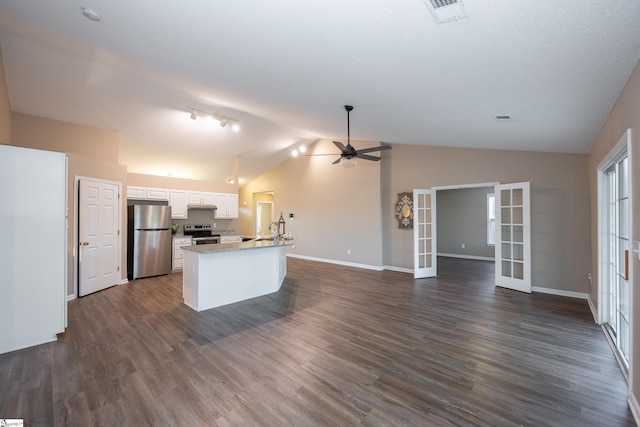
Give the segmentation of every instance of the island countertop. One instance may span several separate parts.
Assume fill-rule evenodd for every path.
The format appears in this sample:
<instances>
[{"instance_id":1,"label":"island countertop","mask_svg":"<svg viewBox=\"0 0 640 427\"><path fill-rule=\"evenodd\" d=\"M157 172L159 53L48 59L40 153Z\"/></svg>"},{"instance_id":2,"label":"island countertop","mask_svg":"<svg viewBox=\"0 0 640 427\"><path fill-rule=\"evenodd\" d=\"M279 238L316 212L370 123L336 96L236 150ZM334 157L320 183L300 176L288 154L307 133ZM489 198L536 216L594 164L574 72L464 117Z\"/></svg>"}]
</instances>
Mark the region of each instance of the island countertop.
<instances>
[{"instance_id":1,"label":"island countertop","mask_svg":"<svg viewBox=\"0 0 640 427\"><path fill-rule=\"evenodd\" d=\"M239 251L256 249L289 246L293 246L295 243L295 239L283 240L279 240L276 242L271 239L266 240L239 242L219 244L209 244L186 246L181 246L182 250L195 252L203 254L208 253L220 252Z\"/></svg>"},{"instance_id":2,"label":"island countertop","mask_svg":"<svg viewBox=\"0 0 640 427\"><path fill-rule=\"evenodd\" d=\"M186 305L197 311L201 311L276 292L280 289L286 275L287 248L294 245L296 239L275 241L271 239L231 243L209 244L183 247L183 298Z\"/></svg>"}]
</instances>

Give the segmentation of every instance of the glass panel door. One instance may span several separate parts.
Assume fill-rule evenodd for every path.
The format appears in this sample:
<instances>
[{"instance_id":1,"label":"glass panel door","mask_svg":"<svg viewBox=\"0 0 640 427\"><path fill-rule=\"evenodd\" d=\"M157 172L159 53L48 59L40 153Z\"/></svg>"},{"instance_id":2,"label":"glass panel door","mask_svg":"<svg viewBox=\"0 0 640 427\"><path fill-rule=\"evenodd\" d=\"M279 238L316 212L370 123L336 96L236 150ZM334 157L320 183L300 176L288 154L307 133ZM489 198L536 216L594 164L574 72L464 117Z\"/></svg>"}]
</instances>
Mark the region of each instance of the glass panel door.
<instances>
[{"instance_id":1,"label":"glass panel door","mask_svg":"<svg viewBox=\"0 0 640 427\"><path fill-rule=\"evenodd\" d=\"M604 200L607 208L602 211L606 214L607 236L603 243L607 246L603 252L607 258L603 264L607 270L603 276L607 281L602 285L606 287L605 294L607 298L605 318L605 327L627 367L629 360L629 342L630 324L629 301L629 199L628 184L629 180L628 157L625 153L604 171Z\"/></svg>"},{"instance_id":2,"label":"glass panel door","mask_svg":"<svg viewBox=\"0 0 640 427\"><path fill-rule=\"evenodd\" d=\"M497 185L495 189L496 217L496 286L499 286L524 292L531 293L531 259L530 236L530 210L529 203L530 186L528 182L511 184Z\"/></svg>"},{"instance_id":3,"label":"glass panel door","mask_svg":"<svg viewBox=\"0 0 640 427\"><path fill-rule=\"evenodd\" d=\"M414 277L419 278L432 277L436 276L437 272L436 235L435 191L431 190L414 190L413 194L414 200L413 208L414 210Z\"/></svg>"}]
</instances>

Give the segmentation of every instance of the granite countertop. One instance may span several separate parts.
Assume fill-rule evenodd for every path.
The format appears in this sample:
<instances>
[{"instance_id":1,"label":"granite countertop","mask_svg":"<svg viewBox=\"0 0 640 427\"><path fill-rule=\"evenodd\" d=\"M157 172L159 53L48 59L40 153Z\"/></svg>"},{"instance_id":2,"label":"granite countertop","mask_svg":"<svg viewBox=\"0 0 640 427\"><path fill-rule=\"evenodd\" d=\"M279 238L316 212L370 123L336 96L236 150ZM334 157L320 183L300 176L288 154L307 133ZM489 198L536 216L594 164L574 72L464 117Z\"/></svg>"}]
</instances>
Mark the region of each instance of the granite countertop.
<instances>
[{"instance_id":1,"label":"granite countertop","mask_svg":"<svg viewBox=\"0 0 640 427\"><path fill-rule=\"evenodd\" d=\"M222 252L246 250L266 248L285 246L293 246L295 243L295 239L287 240L280 240L276 242L270 239L268 240L262 240L258 241L254 240L250 241L220 244L210 244L186 246L180 247L184 250L200 253L207 253Z\"/></svg>"}]
</instances>

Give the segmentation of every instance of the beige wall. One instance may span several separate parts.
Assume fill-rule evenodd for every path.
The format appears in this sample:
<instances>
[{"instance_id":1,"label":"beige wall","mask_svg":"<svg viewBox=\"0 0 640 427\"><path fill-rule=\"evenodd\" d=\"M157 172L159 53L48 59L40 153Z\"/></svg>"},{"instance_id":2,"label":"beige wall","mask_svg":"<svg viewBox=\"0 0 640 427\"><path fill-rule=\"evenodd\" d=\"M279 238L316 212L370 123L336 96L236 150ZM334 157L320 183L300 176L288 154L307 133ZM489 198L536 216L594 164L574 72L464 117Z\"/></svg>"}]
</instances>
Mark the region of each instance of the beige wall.
<instances>
[{"instance_id":1,"label":"beige wall","mask_svg":"<svg viewBox=\"0 0 640 427\"><path fill-rule=\"evenodd\" d=\"M589 179L591 202L591 221L590 226L591 244L593 248L591 256L591 269L593 273L593 284L591 288L591 297L597 305L598 293L598 264L597 259L598 249L597 214L597 168L599 164L621 138L627 129L632 129L632 139L631 170L633 205L632 209L633 241L640 241L640 62L636 67L605 123L589 155ZM631 303L633 311L632 326L632 353L631 368L634 373L631 378L633 382L629 385L637 400L640 390L640 336L640 292L632 291L632 299ZM640 261L633 259L632 264L633 278L632 289L640 289Z\"/></svg>"},{"instance_id":2,"label":"beige wall","mask_svg":"<svg viewBox=\"0 0 640 427\"><path fill-rule=\"evenodd\" d=\"M27 147L60 152L73 153L118 164L118 150L119 136L117 132L104 130L20 113L13 112L12 117L12 145Z\"/></svg>"},{"instance_id":3,"label":"beige wall","mask_svg":"<svg viewBox=\"0 0 640 427\"><path fill-rule=\"evenodd\" d=\"M0 49L0 144L10 145L11 137L11 112L9 99L6 82L2 53Z\"/></svg>"},{"instance_id":4,"label":"beige wall","mask_svg":"<svg viewBox=\"0 0 640 427\"><path fill-rule=\"evenodd\" d=\"M398 229L394 215L393 208L398 193L421 188L495 182L508 183L527 181L531 182L532 244L532 285L537 287L584 293L588 292L587 275L589 271L590 244L589 235L589 197L587 181L587 155L471 149L394 145L383 160L383 233L385 265L404 268L413 268L413 234Z\"/></svg>"},{"instance_id":5,"label":"beige wall","mask_svg":"<svg viewBox=\"0 0 640 427\"><path fill-rule=\"evenodd\" d=\"M335 158L329 156L303 157L288 160L240 189L240 210L239 231L250 235L254 234L253 204L253 193L273 191L276 219L283 213L286 223L286 231L297 237L296 246L290 252L298 255L377 267L382 266L380 179L380 163L361 160L355 168L348 169L331 163ZM330 141L320 140L310 147L310 154L335 152L336 148ZM355 146L370 146L378 144L373 142L355 142ZM290 212L296 214L293 222L287 217Z\"/></svg>"}]
</instances>

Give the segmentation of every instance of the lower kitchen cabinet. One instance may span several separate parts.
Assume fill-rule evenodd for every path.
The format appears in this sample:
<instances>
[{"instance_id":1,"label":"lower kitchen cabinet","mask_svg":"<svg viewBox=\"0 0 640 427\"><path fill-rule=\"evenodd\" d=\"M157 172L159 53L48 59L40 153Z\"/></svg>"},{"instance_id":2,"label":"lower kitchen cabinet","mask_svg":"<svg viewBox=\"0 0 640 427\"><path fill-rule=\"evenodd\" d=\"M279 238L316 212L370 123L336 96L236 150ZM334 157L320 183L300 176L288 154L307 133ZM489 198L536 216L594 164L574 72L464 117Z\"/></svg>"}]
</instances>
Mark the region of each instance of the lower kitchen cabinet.
<instances>
[{"instance_id":1,"label":"lower kitchen cabinet","mask_svg":"<svg viewBox=\"0 0 640 427\"><path fill-rule=\"evenodd\" d=\"M183 271L183 249L180 248L183 246L188 246L192 245L192 237L188 236L182 236L178 237L173 237L172 252L172 272Z\"/></svg>"}]
</instances>

